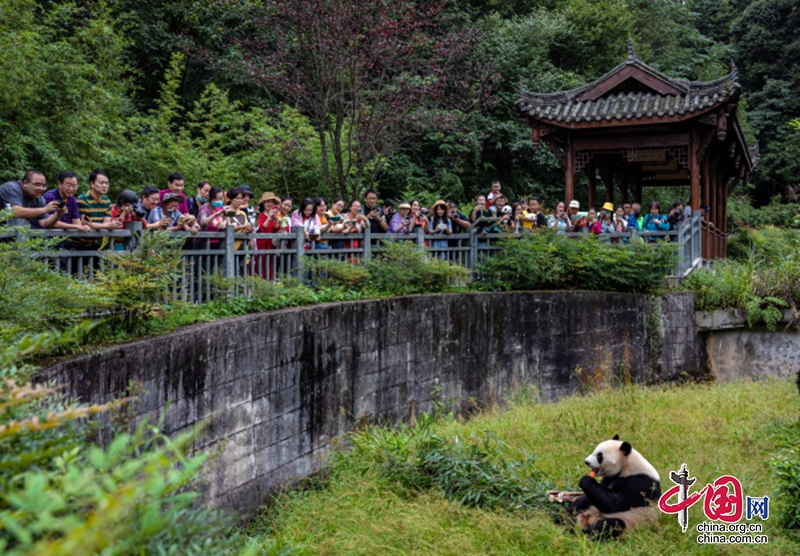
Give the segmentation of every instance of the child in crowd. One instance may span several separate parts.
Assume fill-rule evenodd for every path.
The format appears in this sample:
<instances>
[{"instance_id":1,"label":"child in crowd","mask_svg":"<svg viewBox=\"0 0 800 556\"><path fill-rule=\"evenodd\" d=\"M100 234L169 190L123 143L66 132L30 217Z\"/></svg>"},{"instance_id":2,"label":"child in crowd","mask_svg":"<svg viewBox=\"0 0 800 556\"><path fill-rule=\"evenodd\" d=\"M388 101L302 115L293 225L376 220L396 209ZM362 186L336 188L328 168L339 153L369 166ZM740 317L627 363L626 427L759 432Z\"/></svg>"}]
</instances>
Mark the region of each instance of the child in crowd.
<instances>
[{"instance_id":1,"label":"child in crowd","mask_svg":"<svg viewBox=\"0 0 800 556\"><path fill-rule=\"evenodd\" d=\"M193 234L199 232L199 227L194 216L181 213L178 206L185 201L185 197L181 194L167 193L162 200L161 205L164 215L170 219L170 226L166 229L169 231L182 231L189 232Z\"/></svg>"},{"instance_id":2,"label":"child in crowd","mask_svg":"<svg viewBox=\"0 0 800 556\"><path fill-rule=\"evenodd\" d=\"M111 210L111 219L120 221L124 223L141 221L143 229L148 225L144 218L144 214L137 211L137 205L139 201L139 196L134 192L130 190L123 190L118 196L116 203ZM112 239L112 248L115 250L124 250L125 246L124 241L119 238Z\"/></svg>"},{"instance_id":3,"label":"child in crowd","mask_svg":"<svg viewBox=\"0 0 800 556\"><path fill-rule=\"evenodd\" d=\"M592 207L588 209L586 220L585 218L584 223L584 228L589 232L596 234L601 234L601 223L597 218L597 214L596 210ZM583 229L574 229L574 231L583 231Z\"/></svg>"},{"instance_id":4,"label":"child in crowd","mask_svg":"<svg viewBox=\"0 0 800 556\"><path fill-rule=\"evenodd\" d=\"M496 180L492 182L490 192L486 196L486 203L488 207L492 207L495 203L498 197L502 195L501 189L501 185L499 181Z\"/></svg>"}]
</instances>

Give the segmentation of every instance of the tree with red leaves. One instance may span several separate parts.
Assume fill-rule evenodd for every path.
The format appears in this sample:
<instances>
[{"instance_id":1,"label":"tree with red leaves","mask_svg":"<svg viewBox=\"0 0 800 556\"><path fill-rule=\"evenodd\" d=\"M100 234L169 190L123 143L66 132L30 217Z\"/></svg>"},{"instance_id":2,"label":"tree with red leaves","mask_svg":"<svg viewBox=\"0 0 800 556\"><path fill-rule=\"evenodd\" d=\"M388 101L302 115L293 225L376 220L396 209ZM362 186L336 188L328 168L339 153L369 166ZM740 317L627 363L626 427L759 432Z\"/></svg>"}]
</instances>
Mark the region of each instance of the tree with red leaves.
<instances>
[{"instance_id":1,"label":"tree with red leaves","mask_svg":"<svg viewBox=\"0 0 800 556\"><path fill-rule=\"evenodd\" d=\"M353 199L370 185L388 155L402 148L425 130L446 128L483 101L488 99L493 72L490 66L475 54L478 36L473 30L455 30L443 13L443 3L427 0L269 0L253 20L254 33L234 41L242 53L237 68L247 79L281 96L308 116L318 131L321 149L321 171L331 191Z\"/></svg>"}]
</instances>

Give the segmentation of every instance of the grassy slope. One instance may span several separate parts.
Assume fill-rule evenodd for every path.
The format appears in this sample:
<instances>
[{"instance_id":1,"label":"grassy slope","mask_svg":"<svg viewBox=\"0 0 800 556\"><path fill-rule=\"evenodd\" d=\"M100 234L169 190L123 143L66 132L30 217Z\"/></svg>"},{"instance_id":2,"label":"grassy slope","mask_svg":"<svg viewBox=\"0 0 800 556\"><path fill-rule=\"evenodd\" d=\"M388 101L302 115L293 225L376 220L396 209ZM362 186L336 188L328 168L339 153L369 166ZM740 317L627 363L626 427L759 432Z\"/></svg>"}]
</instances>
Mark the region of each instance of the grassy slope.
<instances>
[{"instance_id":1,"label":"grassy slope","mask_svg":"<svg viewBox=\"0 0 800 556\"><path fill-rule=\"evenodd\" d=\"M509 409L482 414L466 422L444 422L437 426L437 434L465 438L491 430L515 452L537 454L537 466L559 487L573 489L586 470L583 460L599 441L619 433L655 465L661 475L664 489L672 485L667 474L685 462L700 487L726 473L740 478L746 496L770 495L774 504L775 483L766 460L776 451L777 435L797 422L800 402L794 383L765 381L755 383L715 384L652 388L628 388L567 399L555 404L519 403ZM476 554L666 554L800 554L800 539L779 528L774 505L763 532L771 538L768 546L699 546L694 529L682 534L675 516L662 515L657 526L641 529L624 540L611 543L593 543L554 524L545 513L528 515L464 508L444 500L438 492L403 492L369 472L344 470L322 490L290 493L253 525L253 532L266 533L300 548L302 554ZM704 520L701 503L690 508L690 528Z\"/></svg>"}]
</instances>

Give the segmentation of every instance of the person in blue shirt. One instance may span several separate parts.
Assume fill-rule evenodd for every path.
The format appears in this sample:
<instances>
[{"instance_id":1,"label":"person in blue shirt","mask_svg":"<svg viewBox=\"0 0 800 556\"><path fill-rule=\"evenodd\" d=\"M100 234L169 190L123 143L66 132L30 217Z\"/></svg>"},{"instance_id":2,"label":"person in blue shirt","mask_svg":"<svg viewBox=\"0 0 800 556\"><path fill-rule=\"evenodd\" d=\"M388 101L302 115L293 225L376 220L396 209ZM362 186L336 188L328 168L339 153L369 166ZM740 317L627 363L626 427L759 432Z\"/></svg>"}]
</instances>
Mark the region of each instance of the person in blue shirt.
<instances>
[{"instance_id":1,"label":"person in blue shirt","mask_svg":"<svg viewBox=\"0 0 800 556\"><path fill-rule=\"evenodd\" d=\"M628 223L628 229L633 229L641 232L641 226L643 219L640 215L641 208L638 202L632 204L625 202L623 205L624 216Z\"/></svg>"},{"instance_id":2,"label":"person in blue shirt","mask_svg":"<svg viewBox=\"0 0 800 556\"><path fill-rule=\"evenodd\" d=\"M650 213L645 218L643 222L642 231L649 232L662 232L670 230L670 224L667 218L661 212L661 206L659 202L654 201L650 203ZM655 241L656 237L651 237L649 241Z\"/></svg>"}]
</instances>

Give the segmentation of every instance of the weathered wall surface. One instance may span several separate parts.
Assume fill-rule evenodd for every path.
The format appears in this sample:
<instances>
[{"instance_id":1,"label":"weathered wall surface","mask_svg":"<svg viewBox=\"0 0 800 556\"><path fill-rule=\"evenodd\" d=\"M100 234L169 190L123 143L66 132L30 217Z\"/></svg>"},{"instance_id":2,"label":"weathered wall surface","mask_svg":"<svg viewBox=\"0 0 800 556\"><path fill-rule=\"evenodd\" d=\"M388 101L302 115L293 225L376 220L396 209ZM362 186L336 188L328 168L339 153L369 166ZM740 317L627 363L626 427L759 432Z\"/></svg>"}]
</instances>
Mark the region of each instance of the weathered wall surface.
<instances>
[{"instance_id":1,"label":"weathered wall surface","mask_svg":"<svg viewBox=\"0 0 800 556\"><path fill-rule=\"evenodd\" d=\"M800 333L795 329L783 332L773 332L755 329L735 329L714 332L706 334L706 343L711 373L717 380L724 381L738 380L747 378L756 379L770 378L790 379L796 376L800 367Z\"/></svg>"},{"instance_id":2,"label":"weathered wall surface","mask_svg":"<svg viewBox=\"0 0 800 556\"><path fill-rule=\"evenodd\" d=\"M692 377L698 377L706 373L706 347L702 337L698 335L698 329L695 319L695 295L691 292L675 292L662 295L657 301L658 306L653 316L658 321L657 332L651 341L653 346L654 367L660 370L660 378L664 380L680 380Z\"/></svg>"},{"instance_id":3,"label":"weathered wall surface","mask_svg":"<svg viewBox=\"0 0 800 556\"><path fill-rule=\"evenodd\" d=\"M656 310L645 296L590 292L523 292L422 296L325 305L265 313L190 327L164 336L124 345L57 365L41 373L36 379L68 385L68 393L84 402L102 403L123 395L130 381L139 381L145 391L135 408L136 416L156 418L166 410L165 433L176 433L208 418L210 423L197 449L218 448L223 452L204 489L206 503L246 511L259 504L270 491L294 478L304 477L322 466L331 438L346 432L361 420L393 422L410 419L413 413L431 410L435 391L442 399L466 401L471 397L490 405L523 384L539 388L542 398L549 401L594 384L629 380L642 381L701 372L693 346L684 350L671 347L692 337L693 308L681 318L677 311L689 310L688 301L666 303L667 313L653 321ZM660 339L651 347L650 335L657 320ZM660 363L676 367L661 370Z\"/></svg>"},{"instance_id":4,"label":"weathered wall surface","mask_svg":"<svg viewBox=\"0 0 800 556\"><path fill-rule=\"evenodd\" d=\"M709 370L716 380L724 381L768 378L790 379L796 376L800 387L800 333L795 326L786 327L794 321L791 311L786 311L777 331L772 332L762 328L748 328L746 312L738 310L719 310L711 312L697 312L696 319L698 330L705 343Z\"/></svg>"}]
</instances>

